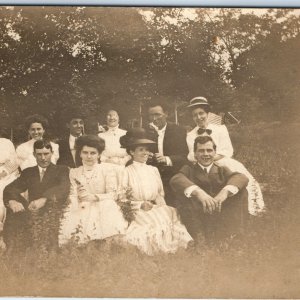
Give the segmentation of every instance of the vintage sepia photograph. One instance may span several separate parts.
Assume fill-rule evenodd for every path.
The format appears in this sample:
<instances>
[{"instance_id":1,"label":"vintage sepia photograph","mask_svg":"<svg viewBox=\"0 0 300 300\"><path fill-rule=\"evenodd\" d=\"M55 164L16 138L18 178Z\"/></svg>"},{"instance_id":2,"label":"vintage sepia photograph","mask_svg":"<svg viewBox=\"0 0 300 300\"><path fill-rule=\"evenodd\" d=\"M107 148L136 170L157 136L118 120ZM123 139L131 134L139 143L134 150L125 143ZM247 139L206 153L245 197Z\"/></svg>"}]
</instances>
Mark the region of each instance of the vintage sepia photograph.
<instances>
[{"instance_id":1,"label":"vintage sepia photograph","mask_svg":"<svg viewBox=\"0 0 300 300\"><path fill-rule=\"evenodd\" d=\"M0 6L0 297L40 296L44 297L144 298L300 298L299 220L300 138L300 9L280 8L136 7L58 6Z\"/></svg>"}]
</instances>

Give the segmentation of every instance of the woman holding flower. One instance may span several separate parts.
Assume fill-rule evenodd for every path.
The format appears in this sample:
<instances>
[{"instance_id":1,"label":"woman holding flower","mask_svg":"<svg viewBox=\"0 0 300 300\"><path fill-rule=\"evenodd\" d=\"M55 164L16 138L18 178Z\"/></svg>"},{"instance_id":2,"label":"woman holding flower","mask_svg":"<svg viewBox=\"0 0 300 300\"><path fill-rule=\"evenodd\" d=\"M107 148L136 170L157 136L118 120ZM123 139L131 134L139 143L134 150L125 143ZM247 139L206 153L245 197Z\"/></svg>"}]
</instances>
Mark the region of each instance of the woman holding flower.
<instances>
[{"instance_id":1,"label":"woman holding flower","mask_svg":"<svg viewBox=\"0 0 300 300\"><path fill-rule=\"evenodd\" d=\"M162 182L157 168L146 164L150 153L150 149L154 142L146 138L144 129L134 128L127 132L127 134L120 139L121 144L132 157L132 163L125 168L122 183L123 189L131 191L130 197L131 204L134 209L134 219L129 226L124 237L125 241L136 246L142 251L150 255L160 252L172 253L176 252L179 248L186 248L188 244L192 239L184 225L181 224L178 218L176 209L172 207L167 206L164 197L164 192Z\"/></svg>"},{"instance_id":2,"label":"woman holding flower","mask_svg":"<svg viewBox=\"0 0 300 300\"><path fill-rule=\"evenodd\" d=\"M105 141L96 136L89 135L79 137L76 143L76 148L82 160L82 166L70 170L70 176L71 188L69 197L70 203L67 208L62 221L59 240L60 246L71 240L82 244L91 240L104 239L119 234L123 234L128 225L124 219L120 208L116 202L117 196L118 181L121 167L110 163L98 163L101 154L105 146Z\"/></svg>"}]
</instances>

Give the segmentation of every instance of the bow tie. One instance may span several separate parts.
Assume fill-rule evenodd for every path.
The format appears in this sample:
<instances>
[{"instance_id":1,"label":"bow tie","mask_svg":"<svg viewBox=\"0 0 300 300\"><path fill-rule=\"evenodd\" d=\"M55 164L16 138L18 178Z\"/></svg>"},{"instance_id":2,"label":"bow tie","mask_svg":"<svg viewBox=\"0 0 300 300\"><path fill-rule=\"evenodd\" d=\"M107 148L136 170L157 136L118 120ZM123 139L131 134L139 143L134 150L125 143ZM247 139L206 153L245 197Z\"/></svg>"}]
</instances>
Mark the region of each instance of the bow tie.
<instances>
[{"instance_id":1,"label":"bow tie","mask_svg":"<svg viewBox=\"0 0 300 300\"><path fill-rule=\"evenodd\" d=\"M201 135L205 133L208 133L206 134L211 135L212 131L211 129L206 129L200 128L197 130L197 134Z\"/></svg>"}]
</instances>

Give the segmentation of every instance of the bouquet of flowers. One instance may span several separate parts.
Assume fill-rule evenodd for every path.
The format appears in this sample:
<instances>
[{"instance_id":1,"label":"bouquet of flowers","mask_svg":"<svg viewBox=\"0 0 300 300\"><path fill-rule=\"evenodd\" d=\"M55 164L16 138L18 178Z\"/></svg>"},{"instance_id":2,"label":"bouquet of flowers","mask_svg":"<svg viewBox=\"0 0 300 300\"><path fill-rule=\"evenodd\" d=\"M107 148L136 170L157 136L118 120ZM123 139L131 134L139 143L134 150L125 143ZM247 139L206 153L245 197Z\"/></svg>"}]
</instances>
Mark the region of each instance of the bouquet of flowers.
<instances>
[{"instance_id":1,"label":"bouquet of flowers","mask_svg":"<svg viewBox=\"0 0 300 300\"><path fill-rule=\"evenodd\" d=\"M132 202L134 200L132 194L132 189L128 187L124 188L123 188L117 191L117 198L116 203L119 205L125 220L129 223L131 223L135 218L135 211L134 206Z\"/></svg>"}]
</instances>

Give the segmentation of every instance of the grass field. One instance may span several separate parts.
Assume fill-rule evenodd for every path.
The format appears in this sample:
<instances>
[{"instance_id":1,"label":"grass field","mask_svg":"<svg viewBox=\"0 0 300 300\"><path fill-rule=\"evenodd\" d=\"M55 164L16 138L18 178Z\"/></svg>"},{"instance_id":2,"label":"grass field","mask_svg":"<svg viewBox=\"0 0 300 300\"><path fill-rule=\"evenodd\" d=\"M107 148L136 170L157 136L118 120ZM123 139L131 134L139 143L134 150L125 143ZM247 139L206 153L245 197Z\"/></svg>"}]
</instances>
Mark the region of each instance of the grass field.
<instances>
[{"instance_id":1,"label":"grass field","mask_svg":"<svg viewBox=\"0 0 300 300\"><path fill-rule=\"evenodd\" d=\"M201 243L196 248L178 252L174 255L161 255L149 257L140 253L131 247L125 248L106 242L92 244L80 249L68 248L57 254L34 250L27 251L19 255L12 253L4 253L0 259L0 296L25 296L112 297L147 297L204 298L300 298L300 260L299 253L300 245L299 196L300 136L299 124L284 125L279 123L267 124L262 123L250 126L233 126L229 128L235 150L235 158L243 162L264 188L264 198L268 208L267 214L263 217L250 219L244 236L240 239L229 239L211 247Z\"/></svg>"}]
</instances>

